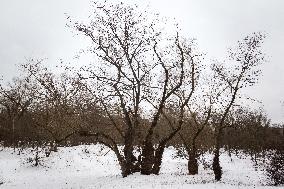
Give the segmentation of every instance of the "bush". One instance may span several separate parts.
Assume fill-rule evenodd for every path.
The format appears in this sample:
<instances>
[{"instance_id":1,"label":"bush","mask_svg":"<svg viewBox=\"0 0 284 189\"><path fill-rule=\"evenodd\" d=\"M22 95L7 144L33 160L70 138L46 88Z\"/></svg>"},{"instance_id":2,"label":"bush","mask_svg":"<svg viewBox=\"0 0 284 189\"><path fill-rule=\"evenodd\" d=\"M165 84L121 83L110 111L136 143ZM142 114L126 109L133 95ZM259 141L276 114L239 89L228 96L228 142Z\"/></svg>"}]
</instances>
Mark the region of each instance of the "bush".
<instances>
[{"instance_id":1,"label":"bush","mask_svg":"<svg viewBox=\"0 0 284 189\"><path fill-rule=\"evenodd\" d=\"M272 184L276 186L277 185L283 185L284 183L284 150L277 150L269 157L270 161L266 169L266 173L270 180L271 180Z\"/></svg>"},{"instance_id":2,"label":"bush","mask_svg":"<svg viewBox=\"0 0 284 189\"><path fill-rule=\"evenodd\" d=\"M43 161L45 157L49 157L51 149L50 147L45 144L47 143L33 142L31 148L29 148L29 157L27 157L26 162L32 164L34 166L43 166L44 161Z\"/></svg>"}]
</instances>

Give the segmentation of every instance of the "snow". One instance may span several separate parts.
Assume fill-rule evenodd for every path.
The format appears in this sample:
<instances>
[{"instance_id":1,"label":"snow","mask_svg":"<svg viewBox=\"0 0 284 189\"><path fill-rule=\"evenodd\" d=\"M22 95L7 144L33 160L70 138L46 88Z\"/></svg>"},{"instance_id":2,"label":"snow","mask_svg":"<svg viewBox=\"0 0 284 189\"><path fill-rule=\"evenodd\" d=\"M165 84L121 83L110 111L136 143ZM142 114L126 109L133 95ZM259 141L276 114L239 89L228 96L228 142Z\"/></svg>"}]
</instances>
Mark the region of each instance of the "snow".
<instances>
[{"instance_id":1,"label":"snow","mask_svg":"<svg viewBox=\"0 0 284 189\"><path fill-rule=\"evenodd\" d=\"M185 189L185 188L198 189L212 188L225 189L236 189L242 188L246 189L255 188L265 189L272 188L284 188L284 187L279 187L265 186L266 178L261 170L256 170L248 157L242 159L232 156L232 161L226 153L222 154L220 159L224 174L222 180L219 182L214 181L214 175L212 170L206 169L200 166L198 175L192 176L187 175L187 160L179 158L173 158L176 152L174 148L170 147L166 149L163 158L163 162L160 175L152 175L148 176L136 174L123 178L120 174L119 166L114 153L107 148L103 148L99 145L79 145L81 146L59 148L59 152L51 153L50 157L42 159L42 165L37 167L32 166L27 160L31 155L30 149L25 149L20 155L11 148L4 148L0 153L0 188L15 189L26 189L39 188L43 189L52 188L70 188L74 189L85 188L91 189L98 188L108 189L111 188L137 188L142 189L153 188L157 189L162 188ZM208 161L212 159L211 155L204 156Z\"/></svg>"}]
</instances>

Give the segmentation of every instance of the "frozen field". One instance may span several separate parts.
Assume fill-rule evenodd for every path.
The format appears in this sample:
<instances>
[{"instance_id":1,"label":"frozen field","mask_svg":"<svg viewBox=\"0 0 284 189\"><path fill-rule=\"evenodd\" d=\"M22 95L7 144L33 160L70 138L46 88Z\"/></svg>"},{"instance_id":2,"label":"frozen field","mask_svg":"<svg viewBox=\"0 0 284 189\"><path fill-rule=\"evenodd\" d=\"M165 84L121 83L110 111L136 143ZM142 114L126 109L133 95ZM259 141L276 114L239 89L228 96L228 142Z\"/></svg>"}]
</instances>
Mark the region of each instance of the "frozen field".
<instances>
[{"instance_id":1,"label":"frozen field","mask_svg":"<svg viewBox=\"0 0 284 189\"><path fill-rule=\"evenodd\" d=\"M224 174L221 182L215 182L213 172L200 166L199 170L200 174L196 176L191 176L187 175L187 160L173 158L175 151L173 148L168 148L165 152L161 171L161 175L142 176L139 174L132 175L126 178L121 178L118 164L113 153L107 149L103 149L98 145L94 145L88 146L82 145L74 147L59 148L58 153L52 153L49 158L42 159L43 166L34 167L26 161L30 156L29 150L25 150L21 155L16 155L11 148L0 149L0 179L0 188L27 189L45 189L70 188L74 189L81 188L117 188L121 189L128 188L168 188L177 189L181 188L200 189L213 189L256 188L264 189L265 188L284 188L284 187L277 187L265 186L266 180L262 170L255 170L252 163L249 158L239 159L233 156L231 160L226 154L222 154L221 159ZM211 157L207 156L209 162Z\"/></svg>"}]
</instances>

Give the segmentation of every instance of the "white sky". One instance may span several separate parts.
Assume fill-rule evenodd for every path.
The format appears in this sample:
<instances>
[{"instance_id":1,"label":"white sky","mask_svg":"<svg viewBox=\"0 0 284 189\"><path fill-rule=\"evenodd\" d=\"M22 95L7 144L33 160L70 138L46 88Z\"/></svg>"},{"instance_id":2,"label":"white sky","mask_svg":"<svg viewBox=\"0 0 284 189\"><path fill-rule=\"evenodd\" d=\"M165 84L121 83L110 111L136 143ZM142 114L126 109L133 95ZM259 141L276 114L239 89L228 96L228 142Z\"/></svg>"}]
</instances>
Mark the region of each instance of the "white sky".
<instances>
[{"instance_id":1,"label":"white sky","mask_svg":"<svg viewBox=\"0 0 284 189\"><path fill-rule=\"evenodd\" d=\"M263 75L258 85L245 92L252 97L256 98L263 102L264 108L273 122L277 122L284 121L284 107L281 106L281 101L284 101L284 64L283 60L284 48L282 47L284 43L284 0L278 0L173 0L153 0L149 1L137 0L127 0L130 2L135 2L139 4L150 4L154 10L160 12L162 16L175 17L185 35L197 38L201 50L207 53L209 58L222 58L228 47L234 44L245 36L253 32L264 31L268 34L264 47L266 53L269 61L263 68ZM0 75L3 75L5 80L8 80L17 74L17 69L16 64L25 62L25 58L33 57L38 58L48 58L48 63L56 64L60 58L68 62L73 62L80 64L88 59L74 60L73 58L80 49L85 47L86 43L83 37L75 36L69 29L65 27L66 21L65 12L79 20L89 16L89 11L88 0L0 0Z\"/></svg>"}]
</instances>

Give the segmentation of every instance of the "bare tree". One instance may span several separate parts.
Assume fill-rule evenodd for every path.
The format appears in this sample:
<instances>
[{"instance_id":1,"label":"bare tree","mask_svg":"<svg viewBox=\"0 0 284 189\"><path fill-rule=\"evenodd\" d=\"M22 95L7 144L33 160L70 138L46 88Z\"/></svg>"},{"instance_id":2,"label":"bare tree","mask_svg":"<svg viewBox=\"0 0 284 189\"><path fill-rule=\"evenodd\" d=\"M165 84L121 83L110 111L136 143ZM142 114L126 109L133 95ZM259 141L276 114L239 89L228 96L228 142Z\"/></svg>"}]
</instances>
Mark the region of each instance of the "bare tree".
<instances>
[{"instance_id":1,"label":"bare tree","mask_svg":"<svg viewBox=\"0 0 284 189\"><path fill-rule=\"evenodd\" d=\"M216 92L216 97L215 110L217 112L219 112L219 118L215 126L215 146L213 164L213 168L216 180L220 180L222 176L222 172L219 160L221 144L223 129L228 126L226 119L230 111L233 107L237 99L241 97L240 92L241 89L246 87L251 86L256 83L261 73L260 65L264 62L264 55L261 48L265 35L261 33L255 33L250 36L245 37L244 40L238 42L238 44L235 48L229 49L229 57L228 64L223 63L221 64L213 64L212 68L215 73L215 78L214 82L218 82L219 86L219 91L222 91L222 93Z\"/></svg>"},{"instance_id":2,"label":"bare tree","mask_svg":"<svg viewBox=\"0 0 284 189\"><path fill-rule=\"evenodd\" d=\"M31 116L36 127L41 130L45 131L51 138L54 142L51 147L56 151L56 145L64 141L75 134L79 130L80 122L79 124L78 113L76 112L75 103L78 98L75 97L82 91L80 82L78 78L71 76L66 75L68 74L62 74L58 77L51 73L47 68L43 67L42 60L30 60L29 62L23 65L24 70L29 74L29 79L30 85L36 85L38 86L34 96L34 102L32 105L32 109Z\"/></svg>"},{"instance_id":3,"label":"bare tree","mask_svg":"<svg viewBox=\"0 0 284 189\"><path fill-rule=\"evenodd\" d=\"M185 108L194 91L195 69L193 65L195 65L194 53L191 48L191 43L188 43L177 34L173 37L168 37L166 41L162 39L160 30L156 30L156 20L151 20L147 18L148 12L139 12L136 7L127 6L121 3L116 5L107 5L101 6L94 3L94 14L89 24L75 23L76 30L83 33L88 38L92 41L92 46L89 50L96 55L97 59L96 64L79 74L82 79L91 79L95 86L95 88L88 87L93 93L100 103L113 126L113 128L118 134L123 142L124 147L122 153L120 152L117 141L112 137L106 133L100 132L91 133L87 131L81 132L81 135L88 136L94 136L98 142L100 142L111 148L115 153L119 161L122 171L124 177L135 172L141 172L141 174L159 174L163 153L166 145L176 134L181 129ZM154 143L154 134L164 110L169 102L175 102L181 105L179 106L180 113L178 123L174 125L172 131L165 136L161 136L157 144ZM142 135L141 154L136 158L133 153L134 149L134 143L137 129L142 126L143 119L150 119L150 123L143 125L146 132ZM176 97L175 93L189 85L192 85L185 94L184 99L181 100ZM123 126L119 128L113 115L121 115L123 118ZM146 109L150 106L152 106L147 112ZM85 86L90 86L87 81Z\"/></svg>"},{"instance_id":4,"label":"bare tree","mask_svg":"<svg viewBox=\"0 0 284 189\"><path fill-rule=\"evenodd\" d=\"M28 82L24 79L15 78L13 82L7 85L0 85L0 92L1 98L0 103L7 113L8 117L8 122L10 122L12 132L12 141L14 149L15 150L16 141L15 140L15 130L17 123L22 116L26 113L33 100L33 91L32 87L28 85Z\"/></svg>"},{"instance_id":5,"label":"bare tree","mask_svg":"<svg viewBox=\"0 0 284 189\"><path fill-rule=\"evenodd\" d=\"M197 112L197 110L193 111L190 108L190 115L189 119L186 123L185 126L190 128L191 133L191 137L185 136L183 135L185 134L180 133L180 137L183 142L185 146L185 148L188 154L188 172L191 176L192 175L198 174L198 164L197 159L199 155L198 154L198 149L196 145L196 143L198 139L201 135L202 133L209 124L209 121L211 117L211 103L209 103L209 107L205 106L205 108L203 108L203 114L202 112L202 108L199 108Z\"/></svg>"}]
</instances>

